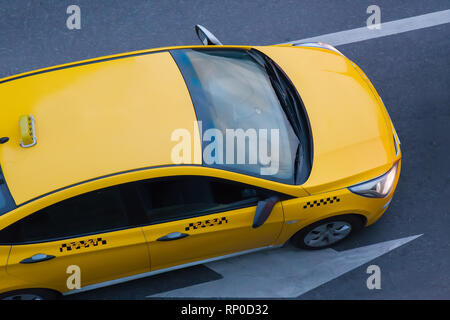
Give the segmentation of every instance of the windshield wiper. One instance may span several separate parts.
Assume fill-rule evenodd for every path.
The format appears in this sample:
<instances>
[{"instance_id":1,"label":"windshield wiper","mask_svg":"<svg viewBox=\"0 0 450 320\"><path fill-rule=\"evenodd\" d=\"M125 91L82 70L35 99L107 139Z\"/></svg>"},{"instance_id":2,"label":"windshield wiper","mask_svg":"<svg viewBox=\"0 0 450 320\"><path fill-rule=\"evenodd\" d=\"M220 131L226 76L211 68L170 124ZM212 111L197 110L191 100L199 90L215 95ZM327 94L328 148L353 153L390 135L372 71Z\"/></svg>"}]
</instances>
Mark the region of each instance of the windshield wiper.
<instances>
[{"instance_id":1,"label":"windshield wiper","mask_svg":"<svg viewBox=\"0 0 450 320\"><path fill-rule=\"evenodd\" d=\"M301 137L301 129L298 114L296 108L296 104L295 99L292 93L280 74L278 67L270 58L258 51L254 49L249 49L248 53L257 63L264 67L268 75L271 82L273 88L280 102L281 107L285 113L288 120L291 125L296 136L300 139Z\"/></svg>"},{"instance_id":2,"label":"windshield wiper","mask_svg":"<svg viewBox=\"0 0 450 320\"><path fill-rule=\"evenodd\" d=\"M296 150L294 164L294 183L296 184L300 180L306 179L310 172L305 170L306 167L311 167L312 160L307 160L302 152L309 152L312 158L311 147L311 139L308 135L307 131L309 127L302 114L303 106L295 88L288 78L275 62L261 52L255 49L250 49L247 52L257 63L265 69L274 90L280 102L281 107L285 113L286 117L299 141ZM302 177L298 177L301 173Z\"/></svg>"},{"instance_id":3,"label":"windshield wiper","mask_svg":"<svg viewBox=\"0 0 450 320\"><path fill-rule=\"evenodd\" d=\"M299 159L299 155L301 147L301 146L300 142L297 146L295 157L294 166L294 184L298 183L297 182L298 169Z\"/></svg>"}]
</instances>

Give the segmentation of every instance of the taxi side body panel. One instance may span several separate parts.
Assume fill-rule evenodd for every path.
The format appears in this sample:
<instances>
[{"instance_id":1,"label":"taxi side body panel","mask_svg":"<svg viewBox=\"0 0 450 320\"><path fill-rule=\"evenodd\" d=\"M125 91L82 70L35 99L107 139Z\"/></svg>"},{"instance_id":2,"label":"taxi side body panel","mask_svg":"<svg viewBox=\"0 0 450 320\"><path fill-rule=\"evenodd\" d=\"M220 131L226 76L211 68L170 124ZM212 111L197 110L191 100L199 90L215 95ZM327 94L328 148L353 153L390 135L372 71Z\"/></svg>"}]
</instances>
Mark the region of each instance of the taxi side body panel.
<instances>
[{"instance_id":1,"label":"taxi side body panel","mask_svg":"<svg viewBox=\"0 0 450 320\"><path fill-rule=\"evenodd\" d=\"M291 186L212 168L196 166L174 166L140 170L103 178L68 188L20 207L11 212L0 217L0 229L34 212L52 204L82 193L123 183L173 175L200 175L211 176L245 183L291 195L293 198L277 204L269 218L264 225L256 229L251 228L256 207L246 208L200 217L147 226L140 228L102 234L94 237L108 240L108 246L99 246L80 249L79 253L72 252L63 254L59 251L63 244L75 242L77 247L80 241L90 240L89 235L71 240L63 240L33 245L18 245L13 247L5 276L7 280L0 289L2 292L21 288L44 287L64 292L68 291L66 284L66 270L69 264L79 265L82 269L82 286L136 274L200 260L258 247L283 244L296 232L308 224L335 214L357 213L363 215L369 224L376 220L382 212L382 208L390 199L391 195L384 199L368 199L353 194L346 189L310 196L300 186ZM59 257L31 267L19 263L37 253L52 254ZM160 237L176 231L190 233L189 237L180 240L164 242L156 241ZM334 198L340 199L320 206L307 204L320 203L321 199ZM227 218L228 223L213 225L223 217ZM137 264L130 269L125 260L133 261ZM201 226L197 229L191 228L191 224ZM149 265L149 251L151 258L151 269ZM43 274L48 278L40 279ZM121 261L124 254L127 258Z\"/></svg>"},{"instance_id":2,"label":"taxi side body panel","mask_svg":"<svg viewBox=\"0 0 450 320\"><path fill-rule=\"evenodd\" d=\"M215 257L251 249L272 245L280 234L284 221L282 204L278 203L274 208L270 216L263 226L256 229L252 228L256 208L255 206L198 217L153 225L143 227L149 247L152 271L171 267L176 265L190 263L194 261L209 259ZM186 238L170 241L158 241L158 239L172 232L178 232L188 234Z\"/></svg>"},{"instance_id":3,"label":"taxi side body panel","mask_svg":"<svg viewBox=\"0 0 450 320\"><path fill-rule=\"evenodd\" d=\"M28 287L53 289L63 293L70 289L67 282L72 273L67 273L70 266L80 267L80 281L82 287L115 279L148 272L150 268L149 257L145 240L141 228L131 229L42 243L13 245L6 270L7 275L17 279ZM52 260L36 263L20 263L38 253L55 256ZM17 288L6 289L2 286L1 291L10 291Z\"/></svg>"},{"instance_id":4,"label":"taxi side body panel","mask_svg":"<svg viewBox=\"0 0 450 320\"><path fill-rule=\"evenodd\" d=\"M256 207L245 208L216 214L155 225L63 240L26 245L13 245L5 276L8 280L0 284L0 293L23 288L47 288L63 292L68 292L66 281L69 276L66 272L68 265L78 265L81 269L82 286L87 286L92 284L143 273L150 271L150 261L152 258L151 269L155 270L172 266L272 244L280 234L284 220L281 202L274 207L273 213L262 227L255 229L251 228ZM299 186L290 186L226 171L198 166L169 166L134 171L102 178L64 189L26 204L0 217L0 230L5 227L43 208L66 199L95 190L130 182L162 177L184 175L198 175L209 176L236 181L296 196L308 195ZM199 221L206 227L197 229L190 229L188 238L177 241L159 242L158 238L172 232L186 232L185 228L191 224L196 225ZM41 263L31 264L19 264L24 259L29 258L38 252L57 257ZM85 248L80 242L86 242L92 238L106 240L108 244ZM228 218L228 223L218 224L207 228L206 220L215 220L224 217ZM64 244L78 249L60 251Z\"/></svg>"}]
</instances>

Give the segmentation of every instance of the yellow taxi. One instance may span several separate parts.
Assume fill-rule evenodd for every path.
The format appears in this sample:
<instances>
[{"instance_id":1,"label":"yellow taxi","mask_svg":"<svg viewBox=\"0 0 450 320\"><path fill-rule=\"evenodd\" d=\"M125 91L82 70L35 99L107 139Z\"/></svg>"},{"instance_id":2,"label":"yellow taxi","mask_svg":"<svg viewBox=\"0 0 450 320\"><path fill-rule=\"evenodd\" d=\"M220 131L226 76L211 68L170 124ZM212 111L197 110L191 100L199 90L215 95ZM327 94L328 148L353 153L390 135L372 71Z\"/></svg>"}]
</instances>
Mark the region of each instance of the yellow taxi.
<instances>
[{"instance_id":1,"label":"yellow taxi","mask_svg":"<svg viewBox=\"0 0 450 320\"><path fill-rule=\"evenodd\" d=\"M87 60L20 74L0 79L0 299L46 299L93 289L193 265L282 245L289 241L300 248L319 249L338 243L355 231L376 222L389 206L399 178L401 162L400 142L382 100L362 70L332 46L322 43L264 46L224 46L205 28L196 26L197 33L204 45L145 50Z\"/></svg>"}]
</instances>

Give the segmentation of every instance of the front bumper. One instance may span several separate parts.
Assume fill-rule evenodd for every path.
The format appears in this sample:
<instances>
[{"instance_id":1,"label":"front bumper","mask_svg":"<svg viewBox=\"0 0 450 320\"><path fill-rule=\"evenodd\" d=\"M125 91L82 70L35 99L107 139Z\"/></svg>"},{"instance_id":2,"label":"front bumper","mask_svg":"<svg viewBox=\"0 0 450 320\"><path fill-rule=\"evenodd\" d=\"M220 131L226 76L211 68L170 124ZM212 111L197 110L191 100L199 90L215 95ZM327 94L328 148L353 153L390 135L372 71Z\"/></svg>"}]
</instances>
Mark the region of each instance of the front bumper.
<instances>
[{"instance_id":1,"label":"front bumper","mask_svg":"<svg viewBox=\"0 0 450 320\"><path fill-rule=\"evenodd\" d=\"M355 214L364 218L366 227L376 222L387 210L393 198L398 182L401 170L401 161L399 158L397 173L393 187L390 193L384 198L370 198L361 196L351 192L349 189L345 188L329 192L283 201L283 208L285 216L285 223L277 245L278 244L284 243L297 232L307 226L317 221L331 217L340 215Z\"/></svg>"}]
</instances>

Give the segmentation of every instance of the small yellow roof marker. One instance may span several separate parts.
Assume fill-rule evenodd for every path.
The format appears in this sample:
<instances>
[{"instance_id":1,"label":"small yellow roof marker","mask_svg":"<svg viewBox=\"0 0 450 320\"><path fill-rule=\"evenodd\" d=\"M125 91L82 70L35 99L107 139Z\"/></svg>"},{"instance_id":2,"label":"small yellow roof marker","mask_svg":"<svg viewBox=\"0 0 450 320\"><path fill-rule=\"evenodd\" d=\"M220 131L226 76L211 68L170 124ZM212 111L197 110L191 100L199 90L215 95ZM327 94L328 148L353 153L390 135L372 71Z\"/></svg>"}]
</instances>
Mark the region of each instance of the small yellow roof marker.
<instances>
[{"instance_id":1,"label":"small yellow roof marker","mask_svg":"<svg viewBox=\"0 0 450 320\"><path fill-rule=\"evenodd\" d=\"M35 124L34 117L31 115L22 115L19 120L20 133L21 137L21 141L20 145L25 148L34 146L37 142L37 140L35 134Z\"/></svg>"}]
</instances>

